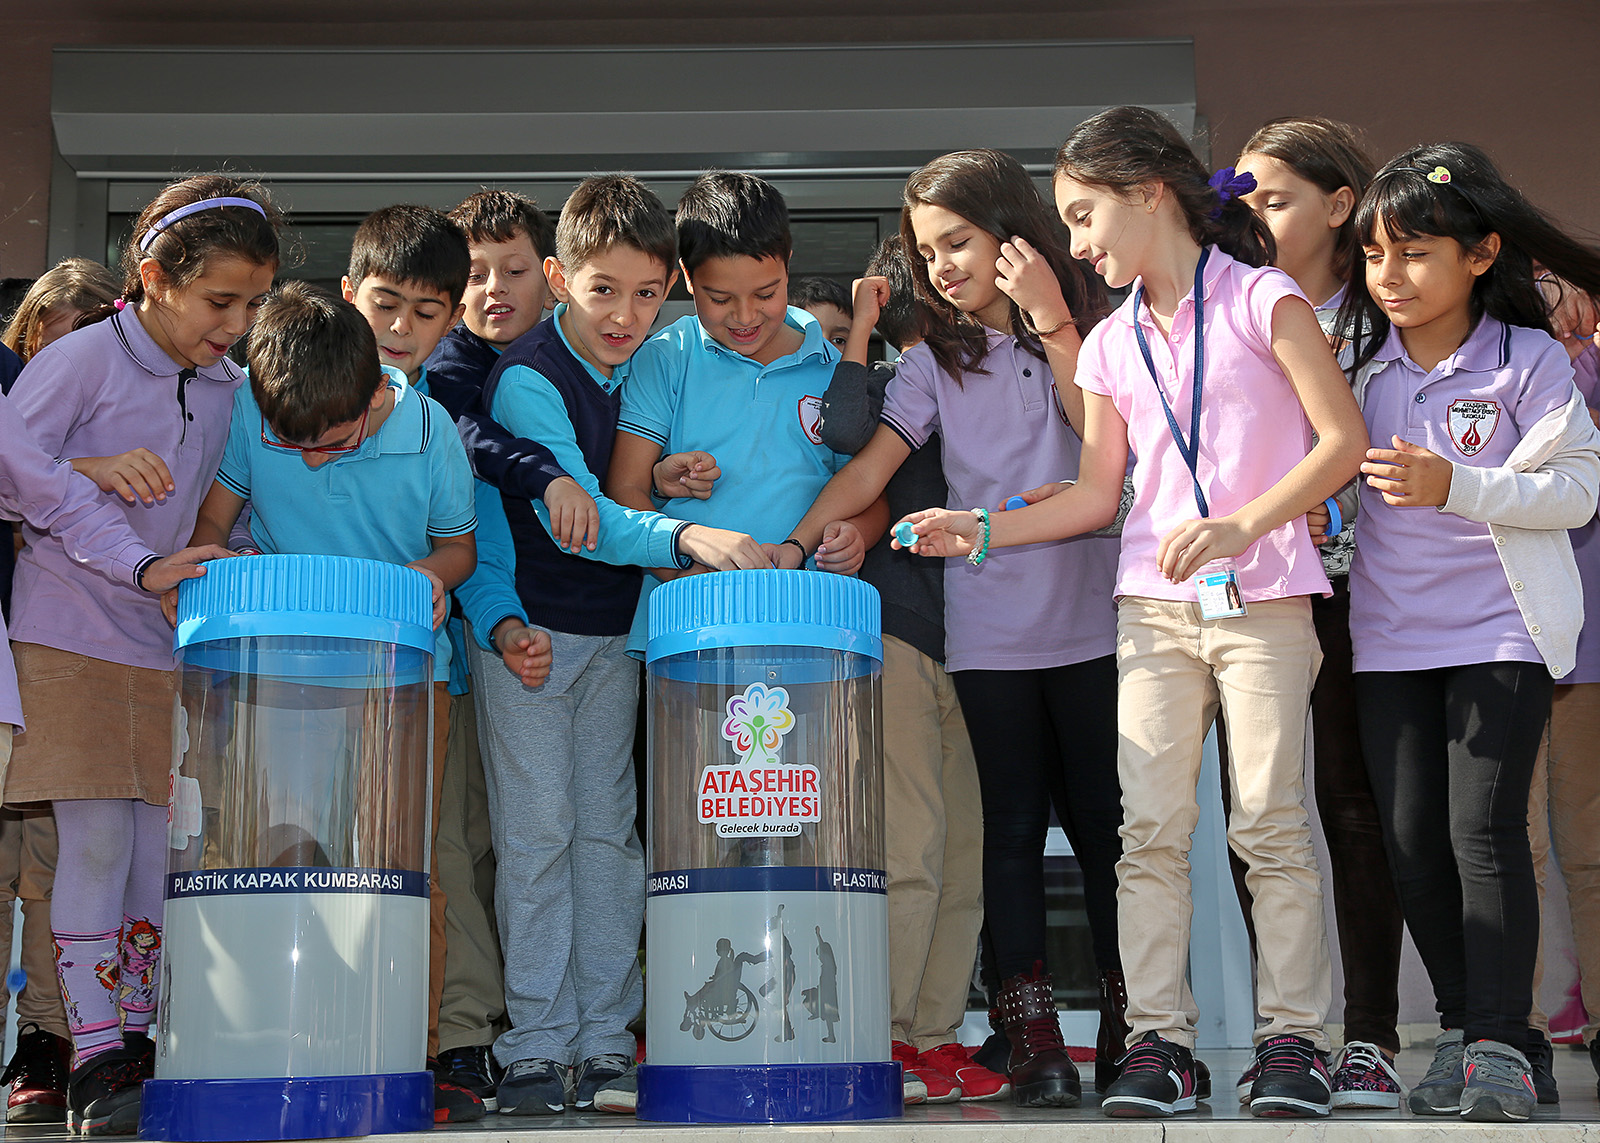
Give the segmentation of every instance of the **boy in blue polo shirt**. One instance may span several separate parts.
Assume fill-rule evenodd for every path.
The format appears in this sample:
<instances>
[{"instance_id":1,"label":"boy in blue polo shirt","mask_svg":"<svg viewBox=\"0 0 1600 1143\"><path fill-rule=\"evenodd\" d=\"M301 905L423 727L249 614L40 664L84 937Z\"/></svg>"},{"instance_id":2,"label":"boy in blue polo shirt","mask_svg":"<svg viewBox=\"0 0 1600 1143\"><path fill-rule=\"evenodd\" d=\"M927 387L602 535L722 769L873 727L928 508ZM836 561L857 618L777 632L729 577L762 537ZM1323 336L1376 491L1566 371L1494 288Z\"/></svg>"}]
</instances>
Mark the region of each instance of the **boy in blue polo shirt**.
<instances>
[{"instance_id":1,"label":"boy in blue polo shirt","mask_svg":"<svg viewBox=\"0 0 1600 1143\"><path fill-rule=\"evenodd\" d=\"M494 419L515 435L543 444L596 501L600 527L592 545L558 548L546 504L479 486L486 558L461 598L479 644L471 648L499 880L496 895L511 1029L496 1041L495 1054L507 1070L496 1094L501 1114L557 1114L571 1098L579 1109L629 1110L632 1103L617 1100L632 1079L635 1040L628 1027L643 1001L636 953L643 914L644 860L634 829L636 802L632 752L639 672L623 646L639 591L640 565L769 567L761 547L749 537L620 507L601 495L631 356L644 340L672 281L676 242L670 217L656 196L635 179L614 175L586 179L569 198L556 229L556 253L543 267L559 303L553 316L504 350L484 386L484 400ZM529 620L550 632L554 662L547 683L531 686L514 661Z\"/></svg>"},{"instance_id":2,"label":"boy in blue polo shirt","mask_svg":"<svg viewBox=\"0 0 1600 1143\"><path fill-rule=\"evenodd\" d=\"M216 481L199 509L194 533L224 544L247 499L252 507L251 533L262 552L353 556L403 564L424 573L433 585L436 624L433 764L441 763L449 724L450 644L443 625L450 591L469 576L476 564L475 515L471 476L456 429L442 408L410 386L399 369L379 364L377 340L365 316L353 305L315 287L291 281L263 303L249 341L250 383L237 391L228 441ZM463 1091L447 1090L439 1106L452 1119L483 1116L483 1104ZM430 939L430 961L444 963L443 928Z\"/></svg>"},{"instance_id":3,"label":"boy in blue polo shirt","mask_svg":"<svg viewBox=\"0 0 1600 1143\"><path fill-rule=\"evenodd\" d=\"M810 313L787 305L788 263L792 250L786 203L775 187L749 174L715 171L700 175L680 200L676 220L680 263L696 310L650 339L635 356L618 426L607 492L615 502L641 509L655 506L671 517L747 532L767 544L781 544L828 480L851 458L826 448L819 430L822 402L839 355ZM831 523L814 559L819 570L854 574L867 547L855 520ZM660 566L645 582L628 645L630 653L643 655L650 593L655 584L682 572ZM887 509L881 502L860 521L877 538L887 525ZM670 463L681 457L699 458L688 466Z\"/></svg>"}]
</instances>

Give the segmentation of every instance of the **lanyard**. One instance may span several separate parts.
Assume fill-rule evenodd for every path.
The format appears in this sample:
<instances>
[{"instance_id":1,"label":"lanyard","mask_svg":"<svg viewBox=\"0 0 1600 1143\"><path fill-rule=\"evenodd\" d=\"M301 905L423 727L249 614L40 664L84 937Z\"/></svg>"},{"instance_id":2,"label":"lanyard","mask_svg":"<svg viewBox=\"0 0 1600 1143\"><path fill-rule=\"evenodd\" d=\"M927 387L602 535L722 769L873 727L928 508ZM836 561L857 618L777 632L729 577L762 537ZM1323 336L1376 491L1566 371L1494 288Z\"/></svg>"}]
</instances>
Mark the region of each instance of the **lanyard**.
<instances>
[{"instance_id":1,"label":"lanyard","mask_svg":"<svg viewBox=\"0 0 1600 1143\"><path fill-rule=\"evenodd\" d=\"M1203 372L1203 292L1202 273L1209 255L1210 246L1202 249L1195 273L1194 288L1194 374L1190 433L1187 441L1163 392L1150 349L1138 316L1138 310L1144 303L1144 289L1141 285L1135 297L1134 328L1139 347L1163 408L1171 435L1191 474L1195 498L1201 518L1209 517L1208 505L1197 475L1198 445L1202 400Z\"/></svg>"}]
</instances>

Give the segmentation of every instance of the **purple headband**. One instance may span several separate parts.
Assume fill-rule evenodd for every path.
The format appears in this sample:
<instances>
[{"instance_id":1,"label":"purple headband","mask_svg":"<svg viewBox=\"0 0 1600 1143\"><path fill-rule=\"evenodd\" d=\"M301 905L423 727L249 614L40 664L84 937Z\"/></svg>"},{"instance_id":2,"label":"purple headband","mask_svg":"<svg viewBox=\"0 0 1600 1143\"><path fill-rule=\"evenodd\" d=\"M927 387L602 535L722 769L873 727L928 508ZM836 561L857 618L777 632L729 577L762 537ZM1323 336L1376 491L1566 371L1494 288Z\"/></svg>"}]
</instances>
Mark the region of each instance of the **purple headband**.
<instances>
[{"instance_id":1,"label":"purple headband","mask_svg":"<svg viewBox=\"0 0 1600 1143\"><path fill-rule=\"evenodd\" d=\"M266 212L263 206L250 198L235 196L225 196L203 199L173 210L155 222L140 240L139 249L144 252L162 232L178 221L198 212L225 207L243 207L253 210L265 218Z\"/></svg>"},{"instance_id":2,"label":"purple headband","mask_svg":"<svg viewBox=\"0 0 1600 1143\"><path fill-rule=\"evenodd\" d=\"M1211 211L1210 218L1215 219L1220 218L1225 203L1257 189L1257 181L1250 172L1237 172L1234 167L1225 167L1217 170L1208 180L1209 185L1216 191L1219 197L1219 205Z\"/></svg>"}]
</instances>

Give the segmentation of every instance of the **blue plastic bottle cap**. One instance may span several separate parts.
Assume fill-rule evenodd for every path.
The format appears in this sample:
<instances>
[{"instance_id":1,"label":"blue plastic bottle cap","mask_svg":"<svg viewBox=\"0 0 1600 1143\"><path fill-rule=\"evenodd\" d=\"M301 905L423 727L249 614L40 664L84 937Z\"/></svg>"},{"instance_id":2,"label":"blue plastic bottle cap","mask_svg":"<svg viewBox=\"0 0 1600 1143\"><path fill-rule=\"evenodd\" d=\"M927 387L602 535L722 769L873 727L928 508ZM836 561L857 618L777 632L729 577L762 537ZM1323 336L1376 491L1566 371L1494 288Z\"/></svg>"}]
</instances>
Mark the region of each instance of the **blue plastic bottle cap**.
<instances>
[{"instance_id":1,"label":"blue plastic bottle cap","mask_svg":"<svg viewBox=\"0 0 1600 1143\"><path fill-rule=\"evenodd\" d=\"M1029 506L1029 502L1021 496L1012 496L1005 502L1005 510L1009 511L1023 508Z\"/></svg>"},{"instance_id":2,"label":"blue plastic bottle cap","mask_svg":"<svg viewBox=\"0 0 1600 1143\"><path fill-rule=\"evenodd\" d=\"M875 588L856 577L799 570L751 570L682 577L660 586L650 595L647 664L670 655L733 647L809 647L845 651L882 661L880 596Z\"/></svg>"},{"instance_id":3,"label":"blue plastic bottle cap","mask_svg":"<svg viewBox=\"0 0 1600 1143\"><path fill-rule=\"evenodd\" d=\"M12 967L7 975L6 980L7 987L13 995L21 992L27 984L27 973L20 967Z\"/></svg>"},{"instance_id":4,"label":"blue plastic bottle cap","mask_svg":"<svg viewBox=\"0 0 1600 1143\"><path fill-rule=\"evenodd\" d=\"M893 530L894 538L904 547L908 548L914 546L920 538L914 531L912 523L908 521L901 521L895 525Z\"/></svg>"}]
</instances>

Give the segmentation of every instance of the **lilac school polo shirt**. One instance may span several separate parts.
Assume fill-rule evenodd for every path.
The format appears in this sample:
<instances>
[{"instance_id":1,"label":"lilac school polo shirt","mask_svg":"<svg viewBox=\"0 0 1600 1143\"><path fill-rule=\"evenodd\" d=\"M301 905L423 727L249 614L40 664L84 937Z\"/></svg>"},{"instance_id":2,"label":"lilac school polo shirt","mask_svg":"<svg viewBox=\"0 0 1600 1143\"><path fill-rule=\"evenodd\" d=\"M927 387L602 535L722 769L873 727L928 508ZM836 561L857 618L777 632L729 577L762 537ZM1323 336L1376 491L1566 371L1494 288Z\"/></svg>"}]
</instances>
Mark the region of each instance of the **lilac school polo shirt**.
<instances>
[{"instance_id":1,"label":"lilac school polo shirt","mask_svg":"<svg viewBox=\"0 0 1600 1143\"><path fill-rule=\"evenodd\" d=\"M226 442L234 394L244 375L226 358L183 384L183 403L178 399L180 368L151 338L131 307L106 320L67 335L32 357L10 394L39 445L57 459L118 455L142 446L162 458L172 474L175 490L153 505L129 505L110 492L100 496L119 509L137 535L155 552L171 552L184 546L191 536L199 504L211 487ZM25 528L28 545L19 558L14 590L12 638L141 668L168 670L174 668L173 635L155 596L87 571L69 555L59 540Z\"/></svg>"},{"instance_id":2,"label":"lilac school polo shirt","mask_svg":"<svg viewBox=\"0 0 1600 1143\"><path fill-rule=\"evenodd\" d=\"M87 567L118 582L135 583L139 566L155 554L131 532L119 511L105 501L95 484L44 453L34 442L22 418L6 396L0 397L0 512L18 516L61 537L65 550ZM0 618L0 723L22 728L23 719L10 645L3 622Z\"/></svg>"},{"instance_id":3,"label":"lilac school polo shirt","mask_svg":"<svg viewBox=\"0 0 1600 1143\"><path fill-rule=\"evenodd\" d=\"M1600 682L1600 517L1579 528L1571 529L1569 533L1583 588L1585 621L1577 642L1575 668L1561 683L1572 684ZM1592 344L1573 362L1576 385L1590 410L1600 408L1600 350Z\"/></svg>"},{"instance_id":4,"label":"lilac school polo shirt","mask_svg":"<svg viewBox=\"0 0 1600 1143\"><path fill-rule=\"evenodd\" d=\"M1351 629L1356 671L1408 671L1495 661L1543 662L1516 604L1488 525L1430 507L1392 507L1373 488L1361 485L1361 531L1351 575ZM1573 370L1565 350L1547 334L1484 317L1461 347L1425 374L1408 356L1394 328L1374 359L1382 364L1366 384L1362 407L1374 447L1391 447L1393 434L1424 447L1460 466L1501 467L1532 425L1566 405L1573 393Z\"/></svg>"},{"instance_id":5,"label":"lilac school polo shirt","mask_svg":"<svg viewBox=\"0 0 1600 1143\"><path fill-rule=\"evenodd\" d=\"M1289 275L1272 268L1253 268L1212 247L1202 277L1204 296L1204 368L1197 474L1212 516L1231 514L1271 488L1309 453L1312 430L1293 389L1271 353L1272 312L1284 297L1304 297ZM1123 531L1116 594L1192 602L1197 598L1192 583L1170 584L1160 573L1156 555L1162 538L1175 526L1199 516L1189 469L1173 439L1155 385L1137 344L1133 322L1141 321L1162 389L1185 436L1189 434L1194 372L1194 300L1192 290L1176 307L1170 340L1152 323L1147 306L1134 315L1136 293L1088 335L1079 356L1076 379L1082 390L1108 396L1128 426L1135 494ZM1250 602L1328 592L1330 587L1302 516L1260 537L1236 559L1243 598Z\"/></svg>"},{"instance_id":6,"label":"lilac school polo shirt","mask_svg":"<svg viewBox=\"0 0 1600 1143\"><path fill-rule=\"evenodd\" d=\"M1050 366L1021 347L1013 336L988 331L988 352L979 365L988 372L968 372L960 386L941 368L925 344L905 353L886 391L882 420L913 449L921 447L935 431L942 438L942 460L951 508L996 507L1012 495L1043 484L1078 477L1081 444L1058 411ZM1116 620L1112 594L1118 547L1115 538L1086 537L994 550L979 567L957 558L944 561L947 669L1031 670L1078 663L1114 652Z\"/></svg>"}]
</instances>

